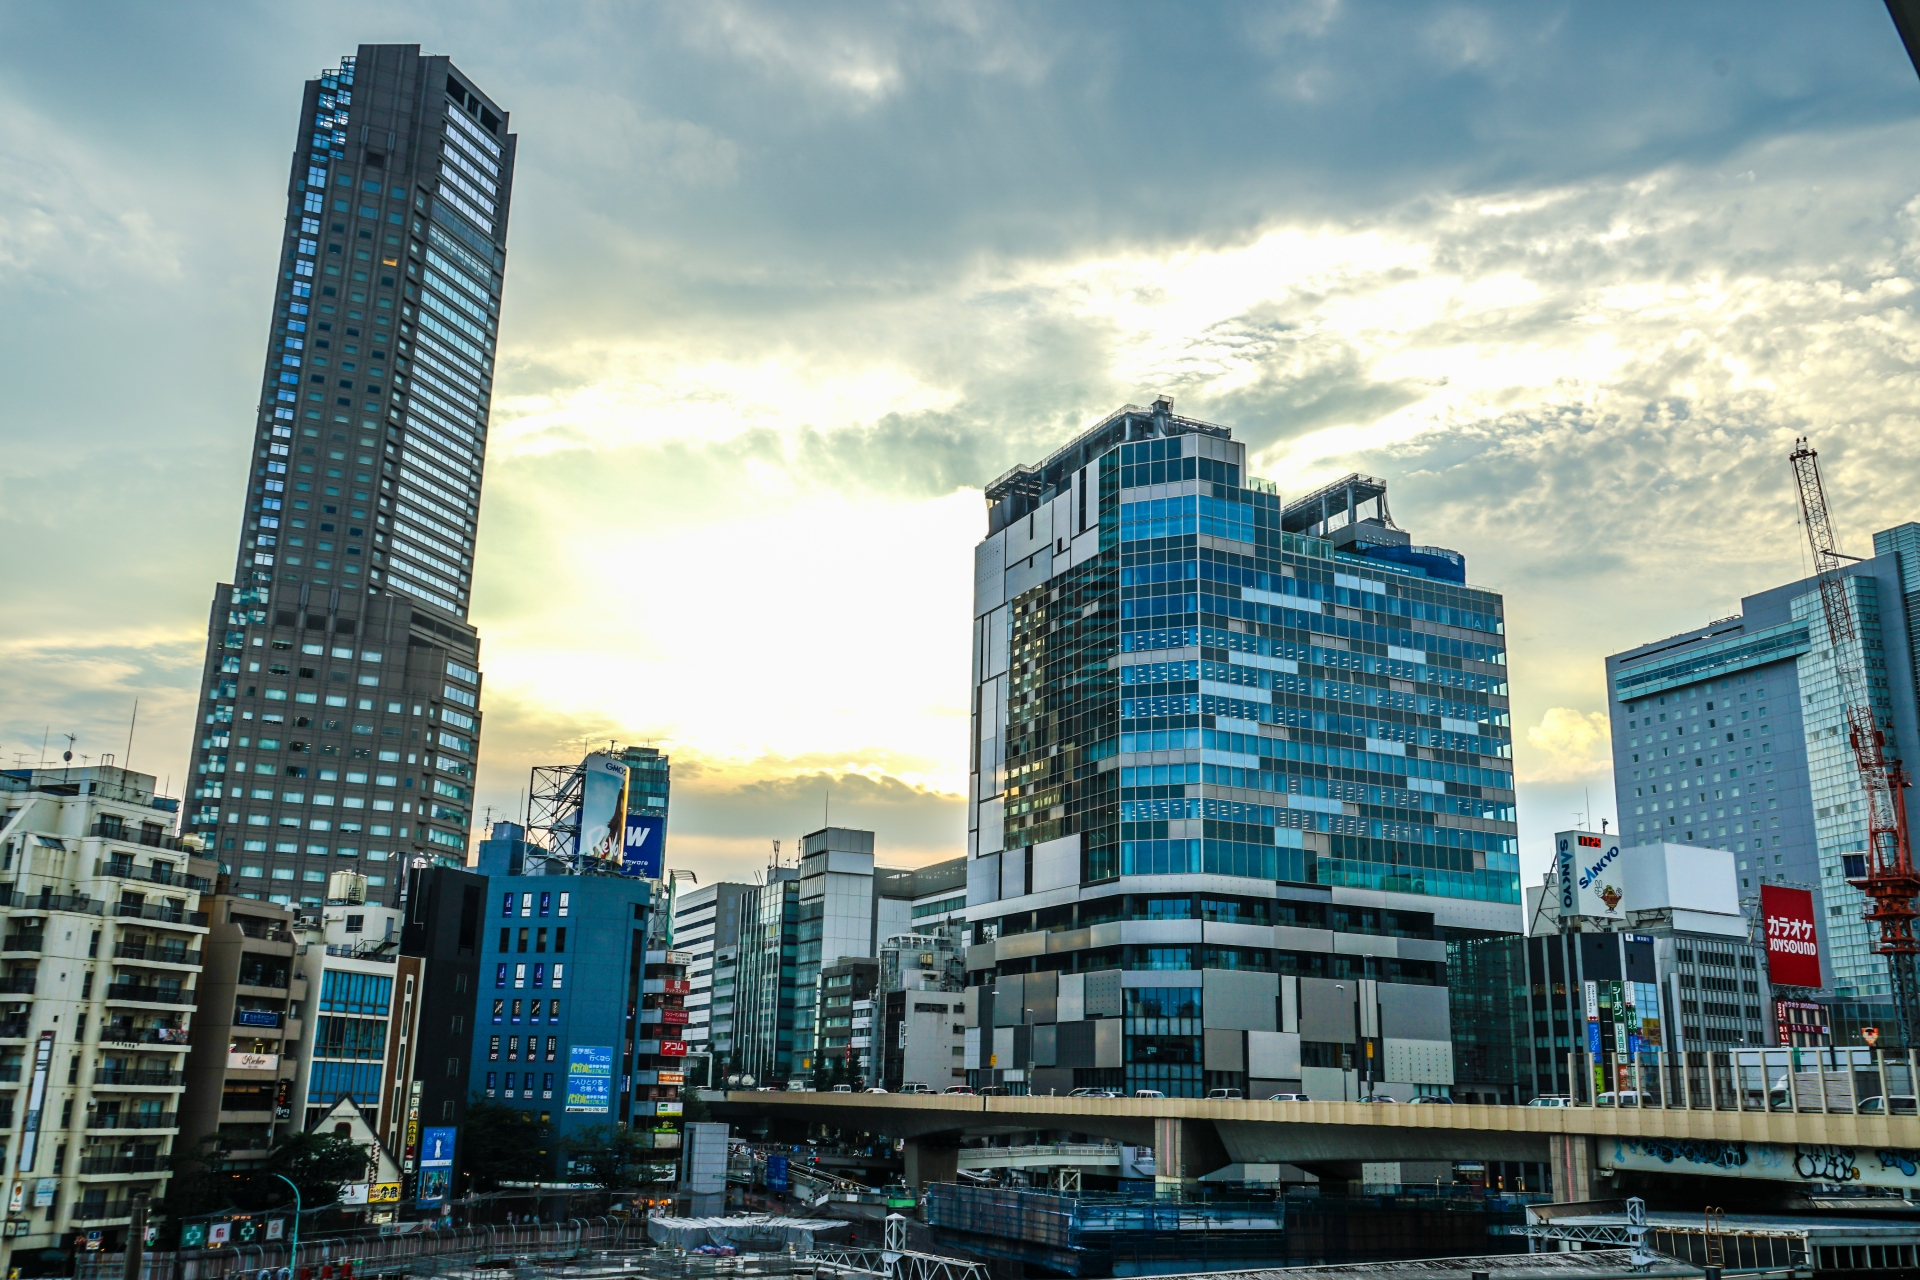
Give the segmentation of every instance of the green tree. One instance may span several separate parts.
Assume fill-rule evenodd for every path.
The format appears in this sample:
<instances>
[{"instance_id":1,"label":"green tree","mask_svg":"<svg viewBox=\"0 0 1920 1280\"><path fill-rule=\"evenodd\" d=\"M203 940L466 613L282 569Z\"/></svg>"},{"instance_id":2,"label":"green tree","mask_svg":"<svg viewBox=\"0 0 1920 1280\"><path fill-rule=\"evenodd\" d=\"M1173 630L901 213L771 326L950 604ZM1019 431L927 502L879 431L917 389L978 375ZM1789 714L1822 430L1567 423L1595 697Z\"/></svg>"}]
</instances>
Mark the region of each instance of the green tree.
<instances>
[{"instance_id":1,"label":"green tree","mask_svg":"<svg viewBox=\"0 0 1920 1280\"><path fill-rule=\"evenodd\" d=\"M163 1247L176 1247L178 1222L183 1218L211 1213L234 1205L240 1176L226 1172L224 1168L229 1152L219 1134L210 1134L191 1145L177 1148L166 1159L171 1174L165 1195L155 1207L165 1221L162 1238Z\"/></svg>"},{"instance_id":2,"label":"green tree","mask_svg":"<svg viewBox=\"0 0 1920 1280\"><path fill-rule=\"evenodd\" d=\"M334 1133L296 1132L288 1135L277 1144L260 1167L263 1175L281 1175L298 1187L302 1206L309 1208L331 1203L339 1199L342 1184L366 1179L369 1161L368 1150L348 1136ZM275 1176L255 1180L270 1184L265 1190L284 1186Z\"/></svg>"},{"instance_id":3,"label":"green tree","mask_svg":"<svg viewBox=\"0 0 1920 1280\"><path fill-rule=\"evenodd\" d=\"M553 1136L551 1127L535 1118L534 1114L476 1096L470 1103L460 1133L460 1145L456 1153L461 1167L470 1179L469 1191L493 1191L505 1180L520 1181L546 1177L551 1171Z\"/></svg>"}]
</instances>

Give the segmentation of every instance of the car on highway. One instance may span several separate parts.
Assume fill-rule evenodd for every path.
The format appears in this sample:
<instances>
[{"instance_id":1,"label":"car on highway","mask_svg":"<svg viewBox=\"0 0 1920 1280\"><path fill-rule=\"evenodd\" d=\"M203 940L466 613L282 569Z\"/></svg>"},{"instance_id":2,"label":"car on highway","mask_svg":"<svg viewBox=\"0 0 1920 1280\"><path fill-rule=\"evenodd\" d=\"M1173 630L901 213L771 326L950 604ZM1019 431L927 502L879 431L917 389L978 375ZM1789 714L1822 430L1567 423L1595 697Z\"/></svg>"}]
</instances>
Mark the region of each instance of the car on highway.
<instances>
[{"instance_id":1,"label":"car on highway","mask_svg":"<svg viewBox=\"0 0 1920 1280\"><path fill-rule=\"evenodd\" d=\"M1596 1096L1595 1105L1602 1107L1637 1107L1658 1105L1653 1095L1645 1091L1628 1090L1602 1092Z\"/></svg>"},{"instance_id":2,"label":"car on highway","mask_svg":"<svg viewBox=\"0 0 1920 1280\"><path fill-rule=\"evenodd\" d=\"M1360 1104L1398 1104L1399 1099L1386 1095L1368 1095L1356 1099Z\"/></svg>"},{"instance_id":3,"label":"car on highway","mask_svg":"<svg viewBox=\"0 0 1920 1280\"><path fill-rule=\"evenodd\" d=\"M1447 1096L1431 1095L1422 1095L1411 1099L1411 1104L1415 1105L1426 1104L1452 1105L1454 1100Z\"/></svg>"},{"instance_id":4,"label":"car on highway","mask_svg":"<svg viewBox=\"0 0 1920 1280\"><path fill-rule=\"evenodd\" d=\"M1217 1088L1209 1091L1207 1095L1207 1100L1241 1100L1243 1096L1242 1091L1236 1088Z\"/></svg>"},{"instance_id":5,"label":"car on highway","mask_svg":"<svg viewBox=\"0 0 1920 1280\"><path fill-rule=\"evenodd\" d=\"M883 1087L876 1086L867 1088L862 1092L868 1094L887 1094L890 1092Z\"/></svg>"},{"instance_id":6,"label":"car on highway","mask_svg":"<svg viewBox=\"0 0 1920 1280\"><path fill-rule=\"evenodd\" d=\"M1889 1099L1879 1095L1871 1096L1862 1100L1857 1107L1858 1114L1882 1114L1890 1110L1891 1114L1900 1115L1916 1115L1916 1096L1911 1094L1895 1094Z\"/></svg>"},{"instance_id":7,"label":"car on highway","mask_svg":"<svg viewBox=\"0 0 1920 1280\"><path fill-rule=\"evenodd\" d=\"M975 1090L970 1086L960 1085L948 1086L942 1093L946 1095L963 1096L970 1096L975 1094Z\"/></svg>"},{"instance_id":8,"label":"car on highway","mask_svg":"<svg viewBox=\"0 0 1920 1280\"><path fill-rule=\"evenodd\" d=\"M831 1092L836 1093L852 1093L855 1091L851 1085L845 1084L832 1086Z\"/></svg>"},{"instance_id":9,"label":"car on highway","mask_svg":"<svg viewBox=\"0 0 1920 1280\"><path fill-rule=\"evenodd\" d=\"M1551 1108L1568 1108L1573 1105L1572 1100L1564 1095L1542 1095L1533 1099L1526 1104L1528 1107Z\"/></svg>"},{"instance_id":10,"label":"car on highway","mask_svg":"<svg viewBox=\"0 0 1920 1280\"><path fill-rule=\"evenodd\" d=\"M1138 1099L1160 1099L1166 1096L1163 1091L1151 1089L1136 1089L1132 1096Z\"/></svg>"},{"instance_id":11,"label":"car on highway","mask_svg":"<svg viewBox=\"0 0 1920 1280\"><path fill-rule=\"evenodd\" d=\"M1080 1087L1069 1091L1067 1097L1094 1098L1112 1098L1120 1096L1117 1091L1102 1087Z\"/></svg>"},{"instance_id":12,"label":"car on highway","mask_svg":"<svg viewBox=\"0 0 1920 1280\"><path fill-rule=\"evenodd\" d=\"M1310 1097L1303 1093L1289 1093L1284 1092L1271 1095L1267 1101L1274 1102L1304 1102L1311 1101Z\"/></svg>"},{"instance_id":13,"label":"car on highway","mask_svg":"<svg viewBox=\"0 0 1920 1280\"><path fill-rule=\"evenodd\" d=\"M905 1094L931 1094L935 1092L930 1086L920 1082L905 1082L898 1092Z\"/></svg>"}]
</instances>

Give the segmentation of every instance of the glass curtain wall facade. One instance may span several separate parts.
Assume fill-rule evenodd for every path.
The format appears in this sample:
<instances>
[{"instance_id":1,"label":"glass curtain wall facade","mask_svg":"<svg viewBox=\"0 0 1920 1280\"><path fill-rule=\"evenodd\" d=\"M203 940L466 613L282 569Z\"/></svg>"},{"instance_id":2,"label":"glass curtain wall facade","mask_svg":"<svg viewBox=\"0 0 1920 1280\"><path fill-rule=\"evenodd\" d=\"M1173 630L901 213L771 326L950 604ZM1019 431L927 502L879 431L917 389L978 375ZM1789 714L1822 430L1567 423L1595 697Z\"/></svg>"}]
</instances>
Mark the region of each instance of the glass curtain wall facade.
<instances>
[{"instance_id":1,"label":"glass curtain wall facade","mask_svg":"<svg viewBox=\"0 0 1920 1280\"><path fill-rule=\"evenodd\" d=\"M785 1082L795 1070L795 1030L799 937L799 882L796 868L770 867L767 884L756 886L741 898L741 945L737 970L734 1018L737 1068L763 1084Z\"/></svg>"},{"instance_id":2,"label":"glass curtain wall facade","mask_svg":"<svg viewBox=\"0 0 1920 1280\"><path fill-rule=\"evenodd\" d=\"M1734 850L1742 897L1751 907L1763 882L1813 889L1825 985L1843 1000L1885 997L1890 985L1870 927L1861 919L1865 898L1846 881L1864 873L1865 820L1834 660L1815 579L1804 579L1742 598L1740 614L1607 658L1617 810L1626 843L1684 842ZM1875 556L1845 570L1845 588L1855 613L1869 690L1891 754L1912 763L1920 725L1913 643L1920 578L1920 525L1908 524L1874 535ZM1908 792L1909 822L1920 821Z\"/></svg>"},{"instance_id":3,"label":"glass curtain wall facade","mask_svg":"<svg viewBox=\"0 0 1920 1280\"><path fill-rule=\"evenodd\" d=\"M315 905L337 857L465 862L480 723L479 637L466 620L491 396L515 143L505 113L444 57L422 57L416 45L368 45L305 85L287 196L281 255L234 575L215 590L192 753L196 774L183 828L206 836L242 895ZM398 889L399 873L368 865L370 886Z\"/></svg>"},{"instance_id":4,"label":"glass curtain wall facade","mask_svg":"<svg viewBox=\"0 0 1920 1280\"><path fill-rule=\"evenodd\" d=\"M1517 932L1519 891L1502 610L1498 594L1467 586L1458 554L1413 546L1386 514L1384 485L1365 490L1376 514L1363 520L1349 484L1338 529L1322 495L1313 510L1284 506L1272 484L1246 476L1245 448L1224 428L1176 416L1165 399L1146 410L1129 406L1036 467L1017 467L988 488L989 536L976 548L972 804L967 916L974 926L973 984L986 989L1005 976L1125 970L1126 1085L1190 1093L1243 1058L1221 1044L1211 1062L1202 1042L1215 1031L1277 1031L1279 975L1368 977L1444 987L1446 931ZM1046 1056L1013 1024L1044 1025L1045 1010L1008 1010L994 997L995 1028L980 1015L976 1069L1020 1073ZM1207 1008L1207 973L1276 975L1265 1012ZM1401 936L1403 945L1337 949L1330 935L1344 931ZM1076 938L1069 954L1019 936L1036 932ZM1075 1060L1066 1070L1111 1073L1122 1064Z\"/></svg>"}]
</instances>

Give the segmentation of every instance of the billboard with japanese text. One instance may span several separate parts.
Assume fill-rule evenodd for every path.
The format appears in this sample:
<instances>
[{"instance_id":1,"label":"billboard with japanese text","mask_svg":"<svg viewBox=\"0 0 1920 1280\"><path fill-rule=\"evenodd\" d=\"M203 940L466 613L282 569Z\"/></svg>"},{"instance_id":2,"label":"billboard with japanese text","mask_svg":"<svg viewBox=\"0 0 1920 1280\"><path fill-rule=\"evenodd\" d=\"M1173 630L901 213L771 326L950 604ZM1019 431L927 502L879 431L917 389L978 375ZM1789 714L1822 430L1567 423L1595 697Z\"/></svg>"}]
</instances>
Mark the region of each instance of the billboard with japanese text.
<instances>
[{"instance_id":1,"label":"billboard with japanese text","mask_svg":"<svg viewBox=\"0 0 1920 1280\"><path fill-rule=\"evenodd\" d=\"M1812 892L1808 890L1763 883L1760 887L1760 903L1765 929L1769 981L1775 985L1816 988L1822 985Z\"/></svg>"}]
</instances>

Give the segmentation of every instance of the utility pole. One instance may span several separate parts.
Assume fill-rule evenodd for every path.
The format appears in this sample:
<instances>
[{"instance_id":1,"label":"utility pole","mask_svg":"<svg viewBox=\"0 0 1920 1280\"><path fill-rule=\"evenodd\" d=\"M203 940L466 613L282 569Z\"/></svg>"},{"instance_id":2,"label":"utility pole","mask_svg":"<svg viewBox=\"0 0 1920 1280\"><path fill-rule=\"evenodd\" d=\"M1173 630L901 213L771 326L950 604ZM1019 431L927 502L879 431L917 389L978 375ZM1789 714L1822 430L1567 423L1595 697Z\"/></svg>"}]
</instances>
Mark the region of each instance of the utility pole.
<instances>
[{"instance_id":1,"label":"utility pole","mask_svg":"<svg viewBox=\"0 0 1920 1280\"><path fill-rule=\"evenodd\" d=\"M130 1219L124 1255L123 1280L140 1280L142 1268L149 1195L143 1191L133 1196L130 1208Z\"/></svg>"}]
</instances>

